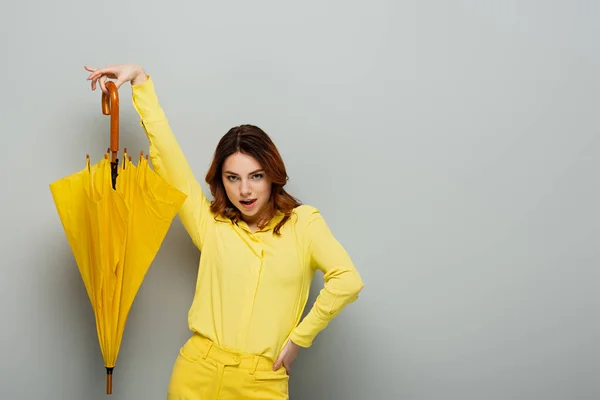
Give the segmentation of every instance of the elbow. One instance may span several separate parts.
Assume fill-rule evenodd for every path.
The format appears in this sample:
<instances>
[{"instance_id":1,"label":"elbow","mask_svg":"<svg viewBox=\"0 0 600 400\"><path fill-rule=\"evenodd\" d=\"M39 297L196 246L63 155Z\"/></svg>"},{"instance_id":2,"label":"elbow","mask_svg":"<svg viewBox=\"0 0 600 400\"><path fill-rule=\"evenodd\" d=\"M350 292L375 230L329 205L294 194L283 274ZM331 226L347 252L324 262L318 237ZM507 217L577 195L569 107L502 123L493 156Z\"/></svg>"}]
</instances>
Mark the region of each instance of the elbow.
<instances>
[{"instance_id":1,"label":"elbow","mask_svg":"<svg viewBox=\"0 0 600 400\"><path fill-rule=\"evenodd\" d=\"M343 300L344 306L348 305L357 301L360 293L364 287L364 283L359 274L354 270L349 276L348 274L344 292L342 296L345 299ZM337 314L343 307L337 310L334 310L333 314Z\"/></svg>"},{"instance_id":2,"label":"elbow","mask_svg":"<svg viewBox=\"0 0 600 400\"><path fill-rule=\"evenodd\" d=\"M358 272L354 271L351 275L353 279L349 279L347 288L349 297L353 300L352 301L356 300L364 287L364 282Z\"/></svg>"},{"instance_id":3,"label":"elbow","mask_svg":"<svg viewBox=\"0 0 600 400\"><path fill-rule=\"evenodd\" d=\"M355 295L357 299L359 294L362 291L364 287L364 282L360 279L359 279L354 289L355 289Z\"/></svg>"},{"instance_id":4,"label":"elbow","mask_svg":"<svg viewBox=\"0 0 600 400\"><path fill-rule=\"evenodd\" d=\"M365 285L361 276L355 268L351 267L352 268L338 268L330 270L324 277L325 281L325 291L337 298L336 304L331 311L333 313L337 313L339 307L354 302L362 291Z\"/></svg>"},{"instance_id":5,"label":"elbow","mask_svg":"<svg viewBox=\"0 0 600 400\"><path fill-rule=\"evenodd\" d=\"M332 302L328 311L330 316L335 316L348 305L355 302L357 300L360 293L364 287L364 282L356 270L351 270L346 272L341 280L337 281L336 287L334 288L326 284L325 292L336 297Z\"/></svg>"}]
</instances>

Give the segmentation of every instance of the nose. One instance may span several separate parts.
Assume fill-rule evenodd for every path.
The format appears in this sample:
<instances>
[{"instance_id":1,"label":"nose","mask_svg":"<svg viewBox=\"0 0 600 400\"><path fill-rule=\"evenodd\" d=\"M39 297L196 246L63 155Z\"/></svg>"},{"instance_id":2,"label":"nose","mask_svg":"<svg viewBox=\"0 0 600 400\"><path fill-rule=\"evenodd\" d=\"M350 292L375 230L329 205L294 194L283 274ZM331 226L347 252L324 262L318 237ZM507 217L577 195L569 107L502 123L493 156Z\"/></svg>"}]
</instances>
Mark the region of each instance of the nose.
<instances>
[{"instance_id":1,"label":"nose","mask_svg":"<svg viewBox=\"0 0 600 400\"><path fill-rule=\"evenodd\" d=\"M251 193L251 188L249 182L246 180L242 180L240 186L240 195L243 197L248 197Z\"/></svg>"}]
</instances>

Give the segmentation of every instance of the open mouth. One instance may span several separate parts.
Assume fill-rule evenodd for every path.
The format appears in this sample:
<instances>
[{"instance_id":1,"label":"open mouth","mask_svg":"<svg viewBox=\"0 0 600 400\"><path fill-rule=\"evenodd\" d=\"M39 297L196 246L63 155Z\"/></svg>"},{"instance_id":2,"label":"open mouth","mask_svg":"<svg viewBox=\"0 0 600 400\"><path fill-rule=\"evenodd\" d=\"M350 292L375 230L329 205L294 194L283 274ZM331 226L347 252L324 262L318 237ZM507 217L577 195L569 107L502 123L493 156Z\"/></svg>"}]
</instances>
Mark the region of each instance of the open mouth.
<instances>
[{"instance_id":1,"label":"open mouth","mask_svg":"<svg viewBox=\"0 0 600 400\"><path fill-rule=\"evenodd\" d=\"M256 200L257 199L254 199L250 200L240 200L240 203L246 207L251 207L255 204Z\"/></svg>"}]
</instances>

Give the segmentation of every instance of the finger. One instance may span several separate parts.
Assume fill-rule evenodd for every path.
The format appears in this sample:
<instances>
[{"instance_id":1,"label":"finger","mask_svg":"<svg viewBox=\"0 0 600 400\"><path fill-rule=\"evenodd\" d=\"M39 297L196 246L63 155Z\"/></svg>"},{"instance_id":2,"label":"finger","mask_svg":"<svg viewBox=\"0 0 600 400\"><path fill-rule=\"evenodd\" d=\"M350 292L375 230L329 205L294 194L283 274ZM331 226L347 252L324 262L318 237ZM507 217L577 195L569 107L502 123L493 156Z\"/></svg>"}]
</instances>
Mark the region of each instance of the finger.
<instances>
[{"instance_id":1,"label":"finger","mask_svg":"<svg viewBox=\"0 0 600 400\"><path fill-rule=\"evenodd\" d=\"M96 71L89 75L87 79L90 80L97 80L100 76L104 75L104 73L97 71Z\"/></svg>"},{"instance_id":2,"label":"finger","mask_svg":"<svg viewBox=\"0 0 600 400\"><path fill-rule=\"evenodd\" d=\"M96 69L88 76L88 80L91 80L96 79L102 75L114 75L114 70L110 67L104 67L106 68Z\"/></svg>"},{"instance_id":3,"label":"finger","mask_svg":"<svg viewBox=\"0 0 600 400\"><path fill-rule=\"evenodd\" d=\"M90 72L94 72L98 69L90 67L86 65L87 66L84 66L85 69Z\"/></svg>"},{"instance_id":4,"label":"finger","mask_svg":"<svg viewBox=\"0 0 600 400\"><path fill-rule=\"evenodd\" d=\"M282 363L286 371L286 374L289 375L290 375L290 369L291 369L289 365L286 365L289 363L283 362Z\"/></svg>"},{"instance_id":5,"label":"finger","mask_svg":"<svg viewBox=\"0 0 600 400\"><path fill-rule=\"evenodd\" d=\"M93 79L91 83L92 89L92 90L96 90L98 86L99 82L98 81L99 78L94 78L96 79Z\"/></svg>"},{"instance_id":6,"label":"finger","mask_svg":"<svg viewBox=\"0 0 600 400\"><path fill-rule=\"evenodd\" d=\"M99 79L100 86L103 92L108 93L108 89L106 87L106 81L107 77L103 75Z\"/></svg>"},{"instance_id":7,"label":"finger","mask_svg":"<svg viewBox=\"0 0 600 400\"><path fill-rule=\"evenodd\" d=\"M101 74L98 69L94 69L93 71L89 71L91 72L87 79L90 80L98 79L97 78L100 74L101 76Z\"/></svg>"},{"instance_id":8,"label":"finger","mask_svg":"<svg viewBox=\"0 0 600 400\"><path fill-rule=\"evenodd\" d=\"M280 356L276 361L273 366L273 371L276 371L281 367L282 363L282 357Z\"/></svg>"},{"instance_id":9,"label":"finger","mask_svg":"<svg viewBox=\"0 0 600 400\"><path fill-rule=\"evenodd\" d=\"M126 82L122 79L119 79L115 81L116 88L118 89Z\"/></svg>"}]
</instances>

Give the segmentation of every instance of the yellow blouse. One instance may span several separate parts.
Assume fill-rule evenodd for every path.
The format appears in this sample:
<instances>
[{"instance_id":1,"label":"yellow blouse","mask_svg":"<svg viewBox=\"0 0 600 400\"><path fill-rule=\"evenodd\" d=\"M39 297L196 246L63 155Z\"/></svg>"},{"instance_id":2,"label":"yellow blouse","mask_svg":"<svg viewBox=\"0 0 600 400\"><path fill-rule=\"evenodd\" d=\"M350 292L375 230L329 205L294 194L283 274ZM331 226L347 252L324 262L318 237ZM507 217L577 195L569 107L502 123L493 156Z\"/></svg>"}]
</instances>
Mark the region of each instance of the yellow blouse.
<instances>
[{"instance_id":1,"label":"yellow blouse","mask_svg":"<svg viewBox=\"0 0 600 400\"><path fill-rule=\"evenodd\" d=\"M156 172L165 180L189 196L179 213L182 223L201 254L194 298L188 314L189 328L229 350L265 356L275 360L289 338L301 347L311 347L312 341L345 306L356 300L364 284L349 255L332 234L317 208L306 205L298 206L281 230L281 237L272 233L282 214L278 214L267 227L253 233L243 221L235 225L228 219L212 213L209 208L210 203L205 196L172 132L165 113L159 103L151 76L148 80L132 86L132 100L148 138L151 161ZM317 268L324 272L324 286L306 318L301 318L309 296L310 286Z\"/></svg>"}]
</instances>

